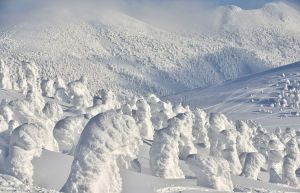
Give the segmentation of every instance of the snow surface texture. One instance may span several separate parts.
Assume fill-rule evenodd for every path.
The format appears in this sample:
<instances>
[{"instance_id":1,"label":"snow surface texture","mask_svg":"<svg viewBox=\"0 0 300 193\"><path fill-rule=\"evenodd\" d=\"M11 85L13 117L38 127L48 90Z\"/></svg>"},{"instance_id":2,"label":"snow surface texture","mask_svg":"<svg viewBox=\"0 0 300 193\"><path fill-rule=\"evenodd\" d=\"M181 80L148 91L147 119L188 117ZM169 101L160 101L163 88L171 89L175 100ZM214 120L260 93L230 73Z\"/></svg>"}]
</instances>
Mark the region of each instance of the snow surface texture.
<instances>
[{"instance_id":1,"label":"snow surface texture","mask_svg":"<svg viewBox=\"0 0 300 193\"><path fill-rule=\"evenodd\" d=\"M28 19L15 25L4 26L0 31L0 56L10 67L10 75L15 78L15 72L23 59L35 60L39 65L39 71L45 77L54 79L58 75L68 82L77 79L84 75L88 81L88 86L94 94L101 88L109 89L122 96L136 94L144 94L154 93L160 96L195 88L213 85L248 74L253 73L299 61L300 49L300 30L299 11L291 6L282 2L270 3L259 9L251 10L243 10L234 6L226 6L215 9L209 19L212 30L202 30L173 32L162 29L120 12L114 12L102 11L100 15L85 17L77 20L67 19L75 17L68 15L62 19L46 21L41 20L37 21Z\"/></svg>"}]
</instances>

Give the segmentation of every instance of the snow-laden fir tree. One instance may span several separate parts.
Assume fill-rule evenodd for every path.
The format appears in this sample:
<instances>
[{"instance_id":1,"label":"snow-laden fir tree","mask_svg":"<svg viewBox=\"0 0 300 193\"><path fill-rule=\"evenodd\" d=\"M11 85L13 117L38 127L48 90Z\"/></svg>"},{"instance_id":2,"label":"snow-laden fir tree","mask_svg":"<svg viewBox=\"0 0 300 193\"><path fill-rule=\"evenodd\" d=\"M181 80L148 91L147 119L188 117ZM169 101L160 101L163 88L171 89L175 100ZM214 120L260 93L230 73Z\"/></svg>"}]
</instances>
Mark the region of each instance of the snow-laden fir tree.
<instances>
[{"instance_id":1,"label":"snow-laden fir tree","mask_svg":"<svg viewBox=\"0 0 300 193\"><path fill-rule=\"evenodd\" d=\"M67 181L62 189L63 192L82 193L120 193L122 189L122 180L119 171L120 168L127 167L131 164L129 163L136 158L141 140L138 127L136 125L135 120L131 117L112 110L98 115L92 118L88 123L81 134L78 144L76 148L70 174Z\"/></svg>"},{"instance_id":2,"label":"snow-laden fir tree","mask_svg":"<svg viewBox=\"0 0 300 193\"><path fill-rule=\"evenodd\" d=\"M220 191L233 191L233 186L231 178L231 174L229 165L227 161L220 157L206 156L201 155L197 154L199 155L189 155L186 161L190 168L192 172L193 171L197 178L197 185L200 186L207 187L219 190Z\"/></svg>"},{"instance_id":3,"label":"snow-laden fir tree","mask_svg":"<svg viewBox=\"0 0 300 193\"><path fill-rule=\"evenodd\" d=\"M148 103L143 99L139 99L136 103L136 108L137 108L135 112L134 117L140 130L141 137L147 139L153 139L154 131L154 129L151 120L151 109Z\"/></svg>"},{"instance_id":4,"label":"snow-laden fir tree","mask_svg":"<svg viewBox=\"0 0 300 193\"><path fill-rule=\"evenodd\" d=\"M179 116L176 116L168 121L168 127L155 131L153 143L151 147L149 152L150 160L150 168L152 175L164 178L172 179L179 178L184 178L184 175L182 171L179 166L179 145L181 129L184 117L180 114Z\"/></svg>"},{"instance_id":5,"label":"snow-laden fir tree","mask_svg":"<svg viewBox=\"0 0 300 193\"><path fill-rule=\"evenodd\" d=\"M296 138L292 138L287 142L286 147L286 155L283 159L282 176L282 182L285 184L292 186L296 186L296 188L299 184L299 182L298 180L295 172L296 170L300 165L300 157L298 144L296 140Z\"/></svg>"},{"instance_id":6,"label":"snow-laden fir tree","mask_svg":"<svg viewBox=\"0 0 300 193\"><path fill-rule=\"evenodd\" d=\"M257 152L249 152L251 153L247 153L245 158L244 165L242 171L241 176L255 180L257 180L258 175L261 169L261 168L265 162L266 161L264 156L261 154Z\"/></svg>"},{"instance_id":7,"label":"snow-laden fir tree","mask_svg":"<svg viewBox=\"0 0 300 193\"><path fill-rule=\"evenodd\" d=\"M11 83L9 70L3 59L0 59L0 88L5 89L10 89L12 88L12 84Z\"/></svg>"}]
</instances>

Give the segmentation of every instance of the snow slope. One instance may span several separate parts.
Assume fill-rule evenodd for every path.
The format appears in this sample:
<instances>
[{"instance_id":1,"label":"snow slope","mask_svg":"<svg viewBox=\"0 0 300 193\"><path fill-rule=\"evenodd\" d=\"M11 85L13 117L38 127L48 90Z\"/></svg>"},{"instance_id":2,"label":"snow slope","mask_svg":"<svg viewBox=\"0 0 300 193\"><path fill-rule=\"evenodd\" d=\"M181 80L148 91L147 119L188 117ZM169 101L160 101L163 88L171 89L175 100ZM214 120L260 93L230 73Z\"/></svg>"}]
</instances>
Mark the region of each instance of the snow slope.
<instances>
[{"instance_id":1,"label":"snow slope","mask_svg":"<svg viewBox=\"0 0 300 193\"><path fill-rule=\"evenodd\" d=\"M263 127L273 129L280 127L283 129L287 127L298 128L300 121L297 113L300 111L299 106L295 106L297 99L298 88L297 84L300 80L300 61L286 66L255 74L231 81L225 82L224 84L204 89L196 89L171 96L166 97L167 100L181 102L192 107L199 107L208 112L221 112L230 118L236 120L250 119L261 123ZM285 106L283 104L283 98L291 102ZM283 97L279 99L279 94ZM286 84L288 88L284 89ZM275 104L279 102L282 105ZM288 84L285 82L291 82Z\"/></svg>"},{"instance_id":2,"label":"snow slope","mask_svg":"<svg viewBox=\"0 0 300 193\"><path fill-rule=\"evenodd\" d=\"M146 173L138 173L127 170L122 170L121 174L123 181L122 193L130 193L134 192L147 193L176 193L180 192L182 193L221 192L212 189L196 186L196 179L191 177L184 179L164 179L152 176ZM33 164L35 167L35 184L40 186L59 190L67 178L72 163L73 157L45 150L40 158L33 159ZM238 192L254 191L265 192L276 192L280 191L291 192L300 192L300 190L298 189L282 185L273 184L261 181L252 180L237 176L233 176L233 182ZM145 144L141 149L139 157L140 160L149 160L148 154L149 148ZM142 168L149 167L147 162L142 163Z\"/></svg>"},{"instance_id":3,"label":"snow slope","mask_svg":"<svg viewBox=\"0 0 300 193\"><path fill-rule=\"evenodd\" d=\"M95 93L101 88L110 89L121 95L132 94L144 94L154 93L161 96L195 88L219 84L224 81L234 79L249 74L299 61L300 49L300 14L298 10L287 4L281 2L266 4L263 8L252 10L243 10L235 6L228 6L216 8L207 20L210 25L201 25L202 20L199 20L199 29L183 29L176 31L156 27L155 23L140 20L119 11L104 11L100 14L79 18L71 14L56 16L59 18L49 19L39 18L39 20L27 18L14 24L0 26L0 58L5 58L12 67L19 64L24 58L33 60L38 63L41 74L52 78L60 74L65 80L70 81L83 75L87 76L90 89ZM13 77L15 67L10 69Z\"/></svg>"}]
</instances>

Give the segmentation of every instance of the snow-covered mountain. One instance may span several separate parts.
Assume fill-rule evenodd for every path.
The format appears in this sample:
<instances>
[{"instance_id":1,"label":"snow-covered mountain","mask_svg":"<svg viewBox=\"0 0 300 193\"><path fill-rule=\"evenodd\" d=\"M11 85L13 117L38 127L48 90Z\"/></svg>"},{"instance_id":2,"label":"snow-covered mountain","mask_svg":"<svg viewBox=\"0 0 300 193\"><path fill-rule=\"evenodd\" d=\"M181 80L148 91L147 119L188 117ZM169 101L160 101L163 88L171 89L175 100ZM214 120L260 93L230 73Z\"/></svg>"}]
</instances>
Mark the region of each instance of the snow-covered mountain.
<instances>
[{"instance_id":1,"label":"snow-covered mountain","mask_svg":"<svg viewBox=\"0 0 300 193\"><path fill-rule=\"evenodd\" d=\"M41 2L31 1L18 4L12 14L1 12L6 4L0 1L0 192L20 192L135 193L254 192L300 192L300 131L298 127L300 114L300 13L298 7L288 3L279 2L267 4L259 9L245 10L235 6L224 6L206 10L202 8L191 13L178 13L181 9L164 10L168 4L158 3L163 11L154 11L153 7L133 11L122 8L121 1L114 1L118 6L100 1L88 0L84 1L66 1Z\"/></svg>"},{"instance_id":2,"label":"snow-covered mountain","mask_svg":"<svg viewBox=\"0 0 300 193\"><path fill-rule=\"evenodd\" d=\"M65 18L47 19L27 19L14 25L4 25L0 31L0 57L8 60L9 65L14 66L20 63L24 58L36 61L39 65L40 72L45 76L54 77L60 74L67 82L83 75L87 76L90 88L95 93L99 88L110 89L122 95L155 93L159 95L165 95L200 87L206 87L249 74L299 61L300 49L300 13L296 8L284 3L270 3L259 9L253 10L243 10L235 6L227 6L214 9L207 20L210 25L204 25L199 19L199 29L207 26L206 30L184 29L173 31L156 27L153 23L140 20L118 11L104 11L94 17L87 17L72 19L72 15Z\"/></svg>"}]
</instances>

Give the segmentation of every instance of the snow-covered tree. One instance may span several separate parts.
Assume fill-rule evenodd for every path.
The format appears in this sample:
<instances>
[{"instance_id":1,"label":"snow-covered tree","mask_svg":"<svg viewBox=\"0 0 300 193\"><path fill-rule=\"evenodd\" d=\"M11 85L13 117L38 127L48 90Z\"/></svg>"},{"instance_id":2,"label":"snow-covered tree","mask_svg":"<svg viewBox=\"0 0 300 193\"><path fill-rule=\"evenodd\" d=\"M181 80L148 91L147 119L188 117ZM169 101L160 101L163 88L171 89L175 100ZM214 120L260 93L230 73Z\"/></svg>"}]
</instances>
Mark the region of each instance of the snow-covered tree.
<instances>
[{"instance_id":1,"label":"snow-covered tree","mask_svg":"<svg viewBox=\"0 0 300 193\"><path fill-rule=\"evenodd\" d=\"M266 161L264 156L261 154L257 152L249 152L251 153L247 153L242 171L241 176L252 179L257 180L258 175L261 169L261 168L265 162Z\"/></svg>"},{"instance_id":2,"label":"snow-covered tree","mask_svg":"<svg viewBox=\"0 0 300 193\"><path fill-rule=\"evenodd\" d=\"M78 142L80 135L88 121L83 115L80 115L76 116L68 116L57 122L53 130L53 135L58 144L60 152L72 155Z\"/></svg>"},{"instance_id":3,"label":"snow-covered tree","mask_svg":"<svg viewBox=\"0 0 300 193\"><path fill-rule=\"evenodd\" d=\"M258 125L252 121L243 121L238 120L236 123L237 137L236 142L237 150L238 154L245 152L253 152L257 151L255 147L253 145L253 139L256 135L256 132Z\"/></svg>"},{"instance_id":4,"label":"snow-covered tree","mask_svg":"<svg viewBox=\"0 0 300 193\"><path fill-rule=\"evenodd\" d=\"M292 186L298 186L299 184L298 180L295 173L296 170L299 166L300 157L298 144L296 140L296 138L292 138L287 142L286 147L286 153L287 153L283 160L282 175L282 182L285 184Z\"/></svg>"},{"instance_id":5,"label":"snow-covered tree","mask_svg":"<svg viewBox=\"0 0 300 193\"><path fill-rule=\"evenodd\" d=\"M144 99L140 99L136 102L136 106L137 108L135 112L134 117L140 130L141 137L147 139L153 139L154 131L154 129L151 120L151 110L149 105Z\"/></svg>"},{"instance_id":6,"label":"snow-covered tree","mask_svg":"<svg viewBox=\"0 0 300 193\"><path fill-rule=\"evenodd\" d=\"M5 89L11 89L12 87L12 83L11 83L9 70L5 63L3 59L0 59L0 88Z\"/></svg>"},{"instance_id":7,"label":"snow-covered tree","mask_svg":"<svg viewBox=\"0 0 300 193\"><path fill-rule=\"evenodd\" d=\"M2 101L0 105L0 113L3 117L7 123L12 120L13 120L14 112L12 110L10 105L3 101Z\"/></svg>"},{"instance_id":8,"label":"snow-covered tree","mask_svg":"<svg viewBox=\"0 0 300 193\"><path fill-rule=\"evenodd\" d=\"M32 176L33 178L33 166L31 162L34 157L39 157L41 154L43 145L46 137L44 132L34 124L24 124L14 129L11 135L9 145L9 152L6 161L7 173L14 176L24 182L29 183L33 182Z\"/></svg>"},{"instance_id":9,"label":"snow-covered tree","mask_svg":"<svg viewBox=\"0 0 300 193\"><path fill-rule=\"evenodd\" d=\"M155 130L161 129L167 127L168 123L168 119L172 118L175 115L172 108L172 104L170 102L166 102L168 103L162 101L157 97L154 95L150 95L147 99L148 104L150 105L151 111L151 119L153 126Z\"/></svg>"},{"instance_id":10,"label":"snow-covered tree","mask_svg":"<svg viewBox=\"0 0 300 193\"><path fill-rule=\"evenodd\" d=\"M175 178L184 178L184 175L182 171L179 166L179 148L180 132L182 124L182 116L178 117L177 116L167 121L169 122L169 126L165 128L155 131L153 143L150 149L149 155L150 157L150 168L152 175L164 178L174 179Z\"/></svg>"},{"instance_id":11,"label":"snow-covered tree","mask_svg":"<svg viewBox=\"0 0 300 193\"><path fill-rule=\"evenodd\" d=\"M189 154L196 154L197 152L197 150L193 143L194 139L193 135L192 134L193 123L194 119L194 115L191 111L187 111L187 112L179 114L175 117L177 117L181 120L180 124L178 128L180 132L179 149L179 158L183 160L185 160Z\"/></svg>"},{"instance_id":12,"label":"snow-covered tree","mask_svg":"<svg viewBox=\"0 0 300 193\"><path fill-rule=\"evenodd\" d=\"M221 152L222 150L222 157L228 161L232 174L237 175L241 173L242 167L240 163L240 162L236 146L236 136L233 130L224 130L220 132L220 137L223 139L224 149L220 149Z\"/></svg>"},{"instance_id":13,"label":"snow-covered tree","mask_svg":"<svg viewBox=\"0 0 300 193\"><path fill-rule=\"evenodd\" d=\"M54 102L47 102L42 110L42 111L47 117L55 122L59 120L60 120L63 115L63 111L62 107L58 104Z\"/></svg>"},{"instance_id":14,"label":"snow-covered tree","mask_svg":"<svg viewBox=\"0 0 300 193\"><path fill-rule=\"evenodd\" d=\"M185 112L187 113L179 114L168 121L168 127L156 131L154 137L153 143L149 153L150 157L150 168L153 175L165 178L184 178L183 174L179 166L179 158L184 159L190 154L198 153L193 143L192 133L193 119L193 114L190 112Z\"/></svg>"},{"instance_id":15,"label":"snow-covered tree","mask_svg":"<svg viewBox=\"0 0 300 193\"><path fill-rule=\"evenodd\" d=\"M192 134L194 138L194 143L200 145L204 146L205 148L209 148L210 146L210 144L208 136L208 131L207 131L209 127L209 118L207 114L202 110L198 108L194 111L194 113L195 117L193 125Z\"/></svg>"},{"instance_id":16,"label":"snow-covered tree","mask_svg":"<svg viewBox=\"0 0 300 193\"><path fill-rule=\"evenodd\" d=\"M41 95L40 83L40 79L37 66L36 66L35 62L29 61L23 61L22 64L22 66L24 70L27 83L28 90L30 90L35 93L39 93Z\"/></svg>"},{"instance_id":17,"label":"snow-covered tree","mask_svg":"<svg viewBox=\"0 0 300 193\"><path fill-rule=\"evenodd\" d=\"M119 171L119 167L123 167L131 163L125 163L133 160L137 155L138 151L138 147L141 143L141 139L139 134L139 130L133 118L129 116L118 113L115 111L107 111L109 112L102 113L92 118L88 123L81 134L80 139L75 151L74 159L69 177L62 189L63 192L84 193L120 193L122 188L122 180Z\"/></svg>"},{"instance_id":18,"label":"snow-covered tree","mask_svg":"<svg viewBox=\"0 0 300 193\"><path fill-rule=\"evenodd\" d=\"M220 132L224 130L231 130L231 131L235 130L235 126L232 121L228 120L226 116L224 114L218 113L211 113L209 117L209 124L208 135L210 142L210 155L218 157L222 157L222 151L220 150L224 149L225 145L223 138L220 136Z\"/></svg>"},{"instance_id":19,"label":"snow-covered tree","mask_svg":"<svg viewBox=\"0 0 300 193\"><path fill-rule=\"evenodd\" d=\"M206 157L198 154L199 155L189 155L186 161L190 168L195 174L197 178L197 185L206 187L216 189L220 191L233 191L233 184L232 184L230 168L228 162L222 158L219 157L219 158L211 156Z\"/></svg>"},{"instance_id":20,"label":"snow-covered tree","mask_svg":"<svg viewBox=\"0 0 300 193\"><path fill-rule=\"evenodd\" d=\"M54 97L55 93L54 81L53 80L48 78L49 79L46 79L42 80L41 84L42 94L43 96L50 97Z\"/></svg>"},{"instance_id":21,"label":"snow-covered tree","mask_svg":"<svg viewBox=\"0 0 300 193\"><path fill-rule=\"evenodd\" d=\"M16 86L17 85L19 90L20 90L22 94L26 94L28 89L28 86L25 74L23 71L25 70L22 68L23 66L22 67L18 67L17 70L17 82Z\"/></svg>"},{"instance_id":22,"label":"snow-covered tree","mask_svg":"<svg viewBox=\"0 0 300 193\"><path fill-rule=\"evenodd\" d=\"M269 182L274 183L278 183L282 181L280 180L279 182L278 176L280 179L279 175L281 174L282 168L282 162L284 155L284 146L277 137L272 139L269 142L268 155L268 159L267 164L268 162L268 167L270 175Z\"/></svg>"},{"instance_id":23,"label":"snow-covered tree","mask_svg":"<svg viewBox=\"0 0 300 193\"><path fill-rule=\"evenodd\" d=\"M73 81L68 84L68 89L69 95L71 99L73 105L78 109L89 107L92 105L92 98L90 92L87 87L86 84L86 79L82 76L79 80Z\"/></svg>"}]
</instances>

